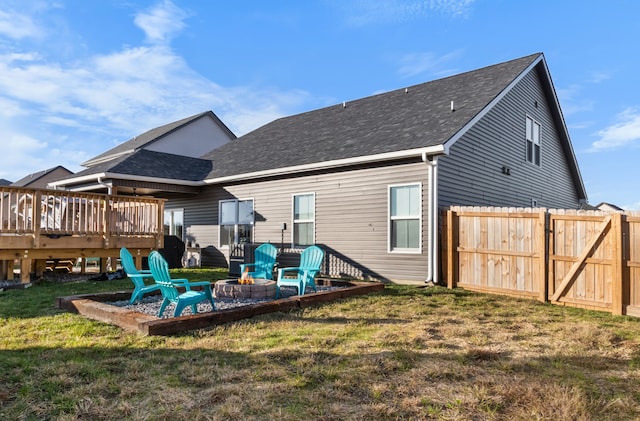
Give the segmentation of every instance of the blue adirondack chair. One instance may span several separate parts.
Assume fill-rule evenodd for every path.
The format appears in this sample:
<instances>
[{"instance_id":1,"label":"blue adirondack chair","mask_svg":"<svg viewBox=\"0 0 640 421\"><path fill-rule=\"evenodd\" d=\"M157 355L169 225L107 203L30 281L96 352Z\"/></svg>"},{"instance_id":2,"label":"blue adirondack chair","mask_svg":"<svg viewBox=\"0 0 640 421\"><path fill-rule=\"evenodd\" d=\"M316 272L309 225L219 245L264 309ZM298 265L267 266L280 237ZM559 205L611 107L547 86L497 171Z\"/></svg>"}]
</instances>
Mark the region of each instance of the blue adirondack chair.
<instances>
[{"instance_id":1,"label":"blue adirondack chair","mask_svg":"<svg viewBox=\"0 0 640 421\"><path fill-rule=\"evenodd\" d=\"M273 269L276 262L277 248L268 242L257 247L254 252L254 263L249 263L241 264L240 267L241 274L247 270L248 275L253 278L268 279L273 279Z\"/></svg>"},{"instance_id":2,"label":"blue adirondack chair","mask_svg":"<svg viewBox=\"0 0 640 421\"><path fill-rule=\"evenodd\" d=\"M153 277L150 270L138 270L136 267L132 256L128 249L124 247L120 249L120 258L121 264L125 272L134 285L134 290L131 295L130 304L134 304L138 300L148 293L159 290L159 286L155 284L146 285L143 279L153 279Z\"/></svg>"},{"instance_id":3,"label":"blue adirondack chair","mask_svg":"<svg viewBox=\"0 0 640 421\"><path fill-rule=\"evenodd\" d=\"M186 307L190 306L193 314L197 314L197 304L203 301L209 300L215 311L215 305L210 282L205 281L201 282L190 282L186 279L171 279L167 262L158 251L152 251L149 256L149 264L155 283L158 285L163 296L163 301L159 310L158 317L162 317L165 309L171 302L175 304L174 318L179 316ZM193 287L202 287L202 291L195 291L191 289ZM185 288L185 292L179 292L178 286Z\"/></svg>"},{"instance_id":4,"label":"blue adirondack chair","mask_svg":"<svg viewBox=\"0 0 640 421\"><path fill-rule=\"evenodd\" d=\"M316 285L314 279L320 270L320 267L324 258L324 251L317 246L310 246L303 251L301 255L299 267L284 268L278 269L278 277L276 285L276 298L280 298L280 286L295 286L298 290L298 295L304 295L307 286L312 287L316 292ZM295 272L296 277L285 277L286 273Z\"/></svg>"}]
</instances>

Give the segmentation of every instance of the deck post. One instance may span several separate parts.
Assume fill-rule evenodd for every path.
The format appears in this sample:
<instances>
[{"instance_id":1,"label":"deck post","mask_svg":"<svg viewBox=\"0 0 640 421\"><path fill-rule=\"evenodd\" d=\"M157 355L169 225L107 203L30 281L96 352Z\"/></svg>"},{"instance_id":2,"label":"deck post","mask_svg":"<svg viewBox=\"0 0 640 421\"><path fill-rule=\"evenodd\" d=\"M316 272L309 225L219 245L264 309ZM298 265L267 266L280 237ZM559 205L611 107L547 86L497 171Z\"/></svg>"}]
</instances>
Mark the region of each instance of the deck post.
<instances>
[{"instance_id":1,"label":"deck post","mask_svg":"<svg viewBox=\"0 0 640 421\"><path fill-rule=\"evenodd\" d=\"M21 283L30 283L31 279L32 263L33 263L32 259L28 258L22 258L24 259L20 259L20 279Z\"/></svg>"},{"instance_id":2,"label":"deck post","mask_svg":"<svg viewBox=\"0 0 640 421\"><path fill-rule=\"evenodd\" d=\"M38 278L43 276L43 275L46 270L47 262L45 259L36 259L35 262L35 276Z\"/></svg>"},{"instance_id":3,"label":"deck post","mask_svg":"<svg viewBox=\"0 0 640 421\"><path fill-rule=\"evenodd\" d=\"M1 261L0 262L0 280L13 280L13 265L15 263L11 260L3 260Z\"/></svg>"}]
</instances>

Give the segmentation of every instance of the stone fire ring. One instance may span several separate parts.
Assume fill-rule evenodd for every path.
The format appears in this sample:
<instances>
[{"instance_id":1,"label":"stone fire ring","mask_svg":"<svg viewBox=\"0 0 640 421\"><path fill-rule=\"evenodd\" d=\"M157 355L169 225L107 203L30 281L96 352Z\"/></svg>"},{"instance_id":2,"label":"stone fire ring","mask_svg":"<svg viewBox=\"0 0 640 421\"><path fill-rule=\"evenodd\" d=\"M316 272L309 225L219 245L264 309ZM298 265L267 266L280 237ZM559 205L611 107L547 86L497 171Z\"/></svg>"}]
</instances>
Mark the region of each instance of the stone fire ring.
<instances>
[{"instance_id":1,"label":"stone fire ring","mask_svg":"<svg viewBox=\"0 0 640 421\"><path fill-rule=\"evenodd\" d=\"M257 299L274 298L276 294L276 281L265 279L254 279L254 284L239 284L237 279L229 279L227 280L221 280L216 282L214 288L214 298L221 299Z\"/></svg>"}]
</instances>

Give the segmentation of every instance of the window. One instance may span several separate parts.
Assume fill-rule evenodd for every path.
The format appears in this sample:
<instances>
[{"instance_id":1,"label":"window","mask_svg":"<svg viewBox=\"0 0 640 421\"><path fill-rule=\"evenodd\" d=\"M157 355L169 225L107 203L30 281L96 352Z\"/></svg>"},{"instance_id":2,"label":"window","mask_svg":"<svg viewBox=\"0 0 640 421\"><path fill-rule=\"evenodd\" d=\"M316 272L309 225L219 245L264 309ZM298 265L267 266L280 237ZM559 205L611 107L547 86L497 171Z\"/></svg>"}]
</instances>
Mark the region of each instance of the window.
<instances>
[{"instance_id":1,"label":"window","mask_svg":"<svg viewBox=\"0 0 640 421\"><path fill-rule=\"evenodd\" d=\"M253 237L254 211L253 200L228 200L219 202L220 247L227 247L234 244L251 243Z\"/></svg>"},{"instance_id":2,"label":"window","mask_svg":"<svg viewBox=\"0 0 640 421\"><path fill-rule=\"evenodd\" d=\"M542 125L527 115L526 120L526 160L531 163L540 166L540 156L541 126Z\"/></svg>"},{"instance_id":3,"label":"window","mask_svg":"<svg viewBox=\"0 0 640 421\"><path fill-rule=\"evenodd\" d=\"M172 235L176 236L182 240L184 240L183 234L184 234L184 209L175 209L171 210L167 209L164 212L164 235Z\"/></svg>"},{"instance_id":4,"label":"window","mask_svg":"<svg viewBox=\"0 0 640 421\"><path fill-rule=\"evenodd\" d=\"M394 186L389 186L389 251L414 252L419 252L421 244L421 184L414 184Z\"/></svg>"},{"instance_id":5,"label":"window","mask_svg":"<svg viewBox=\"0 0 640 421\"><path fill-rule=\"evenodd\" d=\"M306 194L293 195L293 247L298 246L304 246L313 245L315 242L315 193L310 193Z\"/></svg>"}]
</instances>

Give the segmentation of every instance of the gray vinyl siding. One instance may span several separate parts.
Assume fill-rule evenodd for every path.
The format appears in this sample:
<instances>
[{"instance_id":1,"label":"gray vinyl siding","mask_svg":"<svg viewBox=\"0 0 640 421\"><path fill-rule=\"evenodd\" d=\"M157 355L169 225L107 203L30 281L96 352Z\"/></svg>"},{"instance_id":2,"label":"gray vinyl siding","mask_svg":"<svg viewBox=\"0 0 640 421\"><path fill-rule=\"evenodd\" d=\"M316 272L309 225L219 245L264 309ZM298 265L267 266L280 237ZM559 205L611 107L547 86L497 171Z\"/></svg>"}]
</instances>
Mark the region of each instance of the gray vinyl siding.
<instances>
[{"instance_id":1,"label":"gray vinyl siding","mask_svg":"<svg viewBox=\"0 0 640 421\"><path fill-rule=\"evenodd\" d=\"M502 100L450 148L450 154L439 159L438 185L440 206L463 205L530 207L535 199L538 207L559 208L578 208L580 203L548 104L536 71L532 71L521 80ZM541 124L541 163L540 167L526 161L525 146L525 121L527 114ZM502 174L502 166L510 167L511 175Z\"/></svg>"},{"instance_id":2,"label":"gray vinyl siding","mask_svg":"<svg viewBox=\"0 0 640 421\"><path fill-rule=\"evenodd\" d=\"M254 239L256 243L271 242L279 246L282 234L281 229L282 223L287 223L287 229L284 233L284 248L291 247L292 225L292 199L294 194L315 193L315 242L325 250L326 255L324 273L334 277L339 277L388 281L424 281L427 275L426 194L428 173L425 163L406 164L312 175L273 181L262 181L242 185L226 186L227 192L240 199L253 198L256 216ZM422 253L410 254L388 253L388 187L393 184L421 183L423 191Z\"/></svg>"},{"instance_id":3,"label":"gray vinyl siding","mask_svg":"<svg viewBox=\"0 0 640 421\"><path fill-rule=\"evenodd\" d=\"M390 281L425 281L427 274L427 204L428 170L425 163L415 163L302 176L287 179L260 181L222 187L213 186L206 188L197 197L171 198L167 204L166 208L184 208L186 235L203 248L203 266L226 266L229 252L218 248L218 200L231 198L253 199L255 216L254 243L270 242L280 247L282 238L281 225L286 222L287 228L284 232L284 248L286 252L291 247L292 225L292 198L294 194L315 193L315 242L325 250L326 255L323 273L336 277ZM422 248L420 253L388 253L388 187L394 184L422 183Z\"/></svg>"},{"instance_id":4,"label":"gray vinyl siding","mask_svg":"<svg viewBox=\"0 0 640 421\"><path fill-rule=\"evenodd\" d=\"M218 245L218 229L217 225L218 215L218 201L225 192L220 188L207 188L195 196L179 196L169 197L165 205L165 209L184 209L185 241L190 241L194 245L197 243L202 249L202 265L209 267L224 267L228 266L228 255L219 250Z\"/></svg>"}]
</instances>

